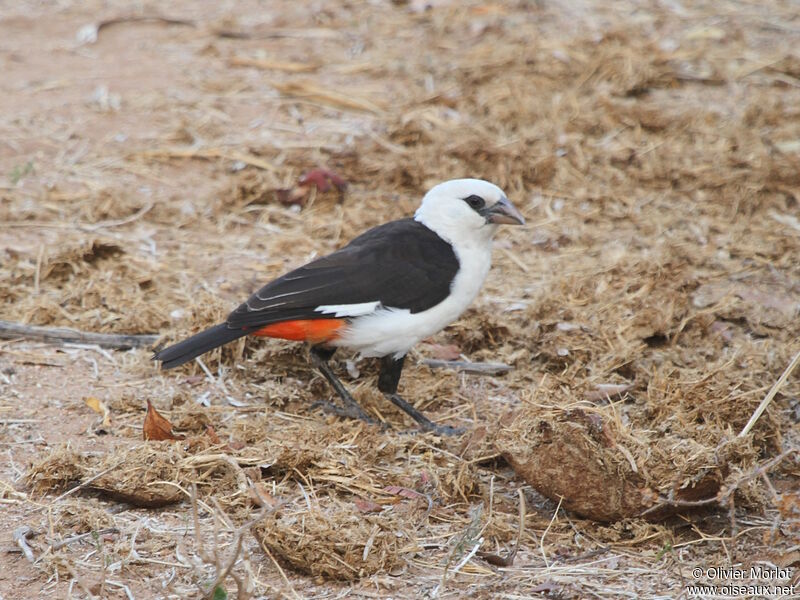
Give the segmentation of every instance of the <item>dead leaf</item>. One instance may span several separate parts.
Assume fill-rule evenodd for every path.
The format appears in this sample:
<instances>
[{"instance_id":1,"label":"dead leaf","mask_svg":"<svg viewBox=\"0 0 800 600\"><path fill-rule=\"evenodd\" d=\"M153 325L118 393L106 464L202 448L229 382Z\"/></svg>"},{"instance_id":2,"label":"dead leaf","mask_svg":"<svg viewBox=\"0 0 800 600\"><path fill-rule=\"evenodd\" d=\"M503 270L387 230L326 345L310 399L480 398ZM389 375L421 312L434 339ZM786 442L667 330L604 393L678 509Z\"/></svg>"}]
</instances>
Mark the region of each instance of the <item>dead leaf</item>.
<instances>
[{"instance_id":1,"label":"dead leaf","mask_svg":"<svg viewBox=\"0 0 800 600\"><path fill-rule=\"evenodd\" d=\"M331 189L331 184L341 193L345 191L347 187L347 182L342 178L333 172L323 168L314 168L301 176L298 181L298 185L304 187L314 185L319 192L326 192Z\"/></svg>"},{"instance_id":2,"label":"dead leaf","mask_svg":"<svg viewBox=\"0 0 800 600\"><path fill-rule=\"evenodd\" d=\"M383 491L393 495L396 495L411 499L421 499L427 497L421 493L411 489L399 486L386 486Z\"/></svg>"},{"instance_id":3,"label":"dead leaf","mask_svg":"<svg viewBox=\"0 0 800 600\"><path fill-rule=\"evenodd\" d=\"M381 505L374 502L366 499L356 498L354 501L355 507L362 513L373 513L380 512L384 509Z\"/></svg>"},{"instance_id":4,"label":"dead leaf","mask_svg":"<svg viewBox=\"0 0 800 600\"><path fill-rule=\"evenodd\" d=\"M248 491L250 498L254 505L264 507L264 506L273 507L277 505L278 501L270 492L267 484L261 481L257 481L252 484Z\"/></svg>"},{"instance_id":5,"label":"dead leaf","mask_svg":"<svg viewBox=\"0 0 800 600\"><path fill-rule=\"evenodd\" d=\"M322 87L311 81L292 80L287 82L277 81L268 81L270 85L285 95L302 98L339 109L362 111L378 114L383 113L383 107L368 99L359 97L351 92L346 93Z\"/></svg>"},{"instance_id":6,"label":"dead leaf","mask_svg":"<svg viewBox=\"0 0 800 600\"><path fill-rule=\"evenodd\" d=\"M88 406L97 413L103 416L102 425L109 428L111 424L110 411L106 404L96 397L91 396L84 399L87 406Z\"/></svg>"},{"instance_id":7,"label":"dead leaf","mask_svg":"<svg viewBox=\"0 0 800 600\"><path fill-rule=\"evenodd\" d=\"M595 390L586 392L584 395L585 399L591 402L597 402L606 400L617 399L634 387L632 384L610 384L596 384Z\"/></svg>"},{"instance_id":8,"label":"dead leaf","mask_svg":"<svg viewBox=\"0 0 800 600\"><path fill-rule=\"evenodd\" d=\"M152 441L171 440L183 440L186 436L173 434L172 429L172 424L155 409L149 400L147 400L147 412L145 416L143 427L143 439Z\"/></svg>"}]
</instances>

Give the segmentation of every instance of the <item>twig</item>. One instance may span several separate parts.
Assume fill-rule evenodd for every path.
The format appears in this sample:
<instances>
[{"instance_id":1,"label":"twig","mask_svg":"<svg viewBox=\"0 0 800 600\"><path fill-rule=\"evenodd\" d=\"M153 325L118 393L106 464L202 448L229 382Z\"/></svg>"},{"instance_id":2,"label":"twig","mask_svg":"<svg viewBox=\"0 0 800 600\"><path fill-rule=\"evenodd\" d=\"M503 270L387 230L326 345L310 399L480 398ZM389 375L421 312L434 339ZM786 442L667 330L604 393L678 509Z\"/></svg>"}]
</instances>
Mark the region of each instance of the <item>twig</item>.
<instances>
[{"instance_id":1,"label":"twig","mask_svg":"<svg viewBox=\"0 0 800 600\"><path fill-rule=\"evenodd\" d=\"M118 17L90 24L81 28L77 35L79 43L84 44L92 44L96 43L100 31L113 25L125 23L150 22L164 23L170 25L179 25L193 27L197 25L192 21L156 16L151 16L144 15L140 16L134 16Z\"/></svg>"},{"instance_id":2,"label":"twig","mask_svg":"<svg viewBox=\"0 0 800 600\"><path fill-rule=\"evenodd\" d=\"M240 466L233 457L223 453L218 454L196 455L184 459L183 464L196 469L206 467L223 463L231 468L236 478L238 487L241 493L245 493L249 490L246 476Z\"/></svg>"},{"instance_id":3,"label":"twig","mask_svg":"<svg viewBox=\"0 0 800 600\"><path fill-rule=\"evenodd\" d=\"M457 370L461 372L484 375L491 375L505 373L510 371L514 368L504 363L491 363L460 361L453 361L434 359L423 359L421 363L433 369L440 368L447 368Z\"/></svg>"},{"instance_id":4,"label":"twig","mask_svg":"<svg viewBox=\"0 0 800 600\"><path fill-rule=\"evenodd\" d=\"M520 547L522 537L525 529L526 507L523 490L519 487L518 491L519 499L519 523L517 536L513 550L509 552L508 556L502 557L496 554L481 551L477 554L487 562L493 565L503 567L509 567L513 566L514 559Z\"/></svg>"},{"instance_id":5,"label":"twig","mask_svg":"<svg viewBox=\"0 0 800 600\"><path fill-rule=\"evenodd\" d=\"M636 516L645 517L650 514L658 511L667 507L698 507L716 503L719 501L717 496L707 498L698 500L681 500L668 497L659 497L658 503L641 512ZM669 494L673 494L672 490Z\"/></svg>"},{"instance_id":6,"label":"twig","mask_svg":"<svg viewBox=\"0 0 800 600\"><path fill-rule=\"evenodd\" d=\"M160 336L152 334L105 334L90 332L85 332L68 328L56 328L36 326L0 320L0 339L22 339L60 344L67 343L93 344L102 347L116 349L126 349L153 346Z\"/></svg>"},{"instance_id":7,"label":"twig","mask_svg":"<svg viewBox=\"0 0 800 600\"><path fill-rule=\"evenodd\" d=\"M228 150L220 148L165 148L157 150L137 152L134 156L156 159L163 158L169 159L171 158L206 159L219 158L232 161L236 161L268 171L275 173L279 171L274 165L254 155L233 150Z\"/></svg>"},{"instance_id":8,"label":"twig","mask_svg":"<svg viewBox=\"0 0 800 600\"><path fill-rule=\"evenodd\" d=\"M377 114L383 113L383 108L369 100L355 96L351 93L344 93L322 87L311 81L302 81L291 80L287 81L268 81L267 83L285 95L298 98L303 98L317 102L321 104L339 109L362 111Z\"/></svg>"},{"instance_id":9,"label":"twig","mask_svg":"<svg viewBox=\"0 0 800 600\"><path fill-rule=\"evenodd\" d=\"M305 63L259 58L255 58L240 56L234 56L228 60L228 65L236 67L252 67L269 70L278 70L288 72L296 73L317 71L320 67L320 64L310 63Z\"/></svg>"},{"instance_id":10,"label":"twig","mask_svg":"<svg viewBox=\"0 0 800 600\"><path fill-rule=\"evenodd\" d=\"M669 506L676 507L699 507L714 504L731 507L734 492L747 482L766 474L771 469L793 453L800 452L796 449L791 448L757 466L748 473L740 477L730 485L721 489L715 496L697 500L682 500L673 498L674 490L671 490L667 497L659 497L658 503L641 512L636 516L643 517Z\"/></svg>"},{"instance_id":11,"label":"twig","mask_svg":"<svg viewBox=\"0 0 800 600\"><path fill-rule=\"evenodd\" d=\"M482 504L475 510L471 521L448 556L448 559L443 569L441 581L431 592L431 597L436 598L443 592L450 570L450 566L454 559L456 554L463 549L466 544L475 544L467 555L467 559L458 563L458 570L464 566L468 560L472 558L479 549L485 539L480 536L482 530L478 530L477 525L481 518L482 510Z\"/></svg>"},{"instance_id":12,"label":"twig","mask_svg":"<svg viewBox=\"0 0 800 600\"><path fill-rule=\"evenodd\" d=\"M467 553L451 572L451 576L458 574L468 561L472 559L478 551L484 540L483 538L479 538L469 553Z\"/></svg>"},{"instance_id":13,"label":"twig","mask_svg":"<svg viewBox=\"0 0 800 600\"><path fill-rule=\"evenodd\" d=\"M40 291L40 275L44 252L44 245L40 243L39 250L37 256L34 278L34 294L38 295Z\"/></svg>"},{"instance_id":14,"label":"twig","mask_svg":"<svg viewBox=\"0 0 800 600\"><path fill-rule=\"evenodd\" d=\"M54 551L72 543L82 540L88 537L96 535L104 535L114 533L118 533L119 529L115 527L110 527L73 536L51 544L50 548Z\"/></svg>"},{"instance_id":15,"label":"twig","mask_svg":"<svg viewBox=\"0 0 800 600\"><path fill-rule=\"evenodd\" d=\"M152 209L154 205L154 202L149 202L134 213L125 218L113 220L108 220L89 225L85 225L81 228L91 231L95 231L104 228L111 228L131 223L137 220Z\"/></svg>"},{"instance_id":16,"label":"twig","mask_svg":"<svg viewBox=\"0 0 800 600\"><path fill-rule=\"evenodd\" d=\"M292 597L298 600L300 599L300 597L294 588L283 570L278 562L273 556L266 545L260 544L262 549L271 560L281 576L281 577L288 588L292 593Z\"/></svg>"},{"instance_id":17,"label":"twig","mask_svg":"<svg viewBox=\"0 0 800 600\"><path fill-rule=\"evenodd\" d=\"M27 543L27 538L33 535L33 531L29 526L25 525L14 530L13 535L13 539L20 548L28 561L34 564L35 560L33 552L29 545Z\"/></svg>"},{"instance_id":18,"label":"twig","mask_svg":"<svg viewBox=\"0 0 800 600\"><path fill-rule=\"evenodd\" d=\"M560 495L559 502L547 527L543 533L540 539L540 548L545 564L548 569L550 568L550 564L547 559L545 550L544 545L544 541L546 536L555 520L560 509L564 498Z\"/></svg>"},{"instance_id":19,"label":"twig","mask_svg":"<svg viewBox=\"0 0 800 600\"><path fill-rule=\"evenodd\" d=\"M92 350L99 353L104 357L110 362L116 365L116 361L112 355L108 352L96 344L78 344L70 342L65 342L64 346L68 348L73 348L81 350Z\"/></svg>"},{"instance_id":20,"label":"twig","mask_svg":"<svg viewBox=\"0 0 800 600\"><path fill-rule=\"evenodd\" d=\"M114 470L122 464L121 460L110 467L100 472L83 482L60 495L51 502L49 506L53 506L61 500L77 491L86 487L101 477Z\"/></svg>"},{"instance_id":21,"label":"twig","mask_svg":"<svg viewBox=\"0 0 800 600\"><path fill-rule=\"evenodd\" d=\"M335 39L341 37L342 33L337 30L325 28L273 28L265 31L259 31L253 30L249 31L241 30L218 29L212 32L218 37L230 39L273 39L286 38L309 39Z\"/></svg>"},{"instance_id":22,"label":"twig","mask_svg":"<svg viewBox=\"0 0 800 600\"><path fill-rule=\"evenodd\" d=\"M785 382L798 364L800 363L800 350L798 352L779 378L772 387L755 411L748 422L737 437L743 437L747 435Z\"/></svg>"},{"instance_id":23,"label":"twig","mask_svg":"<svg viewBox=\"0 0 800 600\"><path fill-rule=\"evenodd\" d=\"M243 546L243 539L245 534L259 521L275 509L266 502L262 502L262 508L257 515L249 520L234 531L233 550L229 555L227 562L224 566L219 552L216 523L218 518L225 516L217 505L217 514L212 513L215 525L214 534L214 547L212 553L206 551L200 529L198 510L197 487L194 483L191 489L191 499L193 522L198 554L204 562L214 565L216 573L216 577L206 590L202 590L206 598L212 598L217 588L230 576L235 580L237 587L237 597L243 600L250 597L248 587L249 577L246 573L244 579L232 571L238 561L241 553L247 561L249 556ZM257 489L253 488L256 496L260 498Z\"/></svg>"}]
</instances>

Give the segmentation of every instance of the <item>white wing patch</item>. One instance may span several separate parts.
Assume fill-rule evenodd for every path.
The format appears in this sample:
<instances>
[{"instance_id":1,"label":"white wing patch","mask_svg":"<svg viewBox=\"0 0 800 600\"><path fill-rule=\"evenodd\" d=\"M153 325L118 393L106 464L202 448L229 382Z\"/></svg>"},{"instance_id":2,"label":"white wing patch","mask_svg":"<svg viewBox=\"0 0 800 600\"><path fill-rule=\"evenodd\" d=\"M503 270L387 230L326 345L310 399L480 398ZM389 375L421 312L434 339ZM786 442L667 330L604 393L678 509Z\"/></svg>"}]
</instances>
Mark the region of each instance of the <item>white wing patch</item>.
<instances>
[{"instance_id":1,"label":"white wing patch","mask_svg":"<svg viewBox=\"0 0 800 600\"><path fill-rule=\"evenodd\" d=\"M353 304L327 305L317 306L314 311L324 314L334 314L335 317L353 317L362 316L374 313L381 304L380 301L369 302Z\"/></svg>"}]
</instances>

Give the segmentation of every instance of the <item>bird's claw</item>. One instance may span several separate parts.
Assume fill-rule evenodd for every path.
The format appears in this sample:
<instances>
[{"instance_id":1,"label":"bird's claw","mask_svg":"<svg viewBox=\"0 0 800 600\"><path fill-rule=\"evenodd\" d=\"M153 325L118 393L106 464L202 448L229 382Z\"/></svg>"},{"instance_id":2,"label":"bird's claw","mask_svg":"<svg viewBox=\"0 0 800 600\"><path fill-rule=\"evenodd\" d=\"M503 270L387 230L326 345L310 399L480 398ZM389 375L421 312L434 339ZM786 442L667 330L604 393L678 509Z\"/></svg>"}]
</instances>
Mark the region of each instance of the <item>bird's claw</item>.
<instances>
[{"instance_id":1,"label":"bird's claw","mask_svg":"<svg viewBox=\"0 0 800 600\"><path fill-rule=\"evenodd\" d=\"M325 414L332 414L340 417L354 419L362 421L372 425L378 425L379 423L360 410L356 410L351 407L342 407L332 402L323 400L318 400L311 405L312 409L320 408Z\"/></svg>"}]
</instances>

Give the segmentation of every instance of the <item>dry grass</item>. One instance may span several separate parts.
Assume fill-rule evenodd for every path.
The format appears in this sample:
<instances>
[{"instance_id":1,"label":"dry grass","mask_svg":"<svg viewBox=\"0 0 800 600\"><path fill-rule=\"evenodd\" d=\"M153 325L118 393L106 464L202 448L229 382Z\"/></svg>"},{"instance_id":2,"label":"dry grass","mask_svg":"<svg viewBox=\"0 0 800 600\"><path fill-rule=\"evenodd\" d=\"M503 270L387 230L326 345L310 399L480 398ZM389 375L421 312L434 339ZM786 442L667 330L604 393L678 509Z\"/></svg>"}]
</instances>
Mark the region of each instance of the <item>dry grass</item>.
<instances>
[{"instance_id":1,"label":"dry grass","mask_svg":"<svg viewBox=\"0 0 800 600\"><path fill-rule=\"evenodd\" d=\"M790 4L698 3L679 9L634 2L608 9L601 3L442 3L423 11L420 3L335 3L316 13L300 4L216 6L178 3L170 10L193 26L127 19L100 28L97 43L78 45L74 33L89 21L129 15L123 4L65 5L58 17L24 4L1 29L1 52L30 53L30 64L10 60L0 104L0 220L0 304L4 319L104 332L159 333L171 341L212 324L261 283L383 221L411 214L427 186L457 176L484 177L501 185L529 219L529 226L500 232L493 270L477 305L432 342L455 345L469 360L502 361L515 368L501 377L479 377L415 365L437 349L424 343L413 351L401 391L439 421L469 429L461 440L405 433L410 424L375 392L375 365L343 354L337 367L366 411L393 428L383 431L325 416L310 405L331 394L297 345L263 340L233 344L176 373L158 374L144 351L108 354L89 347L50 348L21 341L0 344L0 412L9 460L0 477L1 523L9 532L0 583L3 598L17 598L22 580L37 595L133 597L208 595L218 585L241 597L430 596L664 598L680 594L693 568L759 562L796 567L800 470L797 372L789 376L747 436L736 437L800 348L800 146L800 65L797 15ZM140 442L147 399L188 437L178 442ZM349 182L346 193L297 187L301 176L317 166L329 169ZM24 538L37 561L28 564L10 533L24 522L35 533ZM96 395L111 409L111 425L102 425L83 400ZM518 548L512 565L495 559Z\"/></svg>"}]
</instances>

